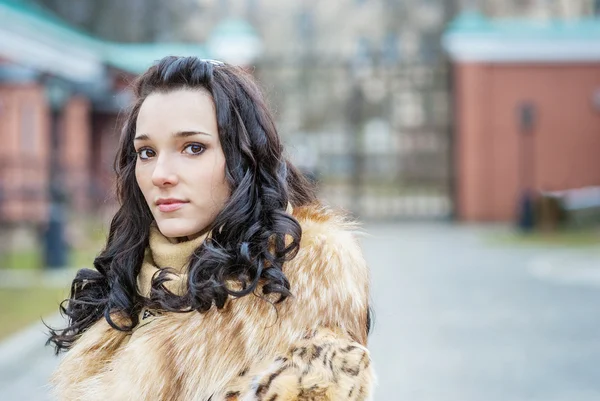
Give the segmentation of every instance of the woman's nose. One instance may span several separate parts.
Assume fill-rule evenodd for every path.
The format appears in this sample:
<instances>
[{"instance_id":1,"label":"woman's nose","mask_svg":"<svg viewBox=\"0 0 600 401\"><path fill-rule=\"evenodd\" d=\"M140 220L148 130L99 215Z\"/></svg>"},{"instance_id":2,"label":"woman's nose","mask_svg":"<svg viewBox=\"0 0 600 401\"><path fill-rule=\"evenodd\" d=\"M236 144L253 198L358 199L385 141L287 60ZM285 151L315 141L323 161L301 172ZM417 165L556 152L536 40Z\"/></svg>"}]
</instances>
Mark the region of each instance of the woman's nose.
<instances>
[{"instance_id":1,"label":"woman's nose","mask_svg":"<svg viewBox=\"0 0 600 401\"><path fill-rule=\"evenodd\" d=\"M152 181L154 185L159 187L176 185L178 182L178 176L173 165L163 158L162 159L159 157L155 166L154 170L152 174Z\"/></svg>"}]
</instances>

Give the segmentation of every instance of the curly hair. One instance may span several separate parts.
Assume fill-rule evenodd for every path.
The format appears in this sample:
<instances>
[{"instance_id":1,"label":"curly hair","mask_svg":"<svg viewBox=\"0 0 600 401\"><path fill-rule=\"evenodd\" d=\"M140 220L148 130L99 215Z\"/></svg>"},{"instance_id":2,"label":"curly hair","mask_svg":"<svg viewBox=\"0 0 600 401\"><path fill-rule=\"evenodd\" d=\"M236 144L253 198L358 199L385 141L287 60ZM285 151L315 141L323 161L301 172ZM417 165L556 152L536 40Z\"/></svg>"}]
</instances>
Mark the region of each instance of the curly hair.
<instances>
[{"instance_id":1,"label":"curly hair","mask_svg":"<svg viewBox=\"0 0 600 401\"><path fill-rule=\"evenodd\" d=\"M214 305L221 309L229 296L242 297L262 289L262 295L275 294L278 303L290 295L290 285L282 269L283 264L294 257L298 250L302 232L299 222L286 211L288 203L298 206L316 202L314 187L284 156L282 143L261 92L252 77L241 68L218 62L190 57L169 57L164 58L141 75L134 83L135 102L127 113L115 162L119 208L112 220L106 245L94 262L95 269L81 269L71 284L70 297L60 305L61 312L69 318L68 328L60 330L50 329L49 343L54 345L56 353L69 349L80 334L103 317L116 330L129 331L138 324L138 315L144 304L174 312L206 312ZM203 90L211 94L215 107L219 136L226 160L225 175L232 194L211 226L211 236L190 256L187 293L179 296L168 291L164 285L167 276L164 271L154 277L150 298L144 298L137 292L136 281L148 242L148 233L153 217L135 178L136 154L133 143L139 110L147 96L156 92L164 93L183 88ZM237 281L241 290L233 291L224 283L229 280Z\"/></svg>"}]
</instances>

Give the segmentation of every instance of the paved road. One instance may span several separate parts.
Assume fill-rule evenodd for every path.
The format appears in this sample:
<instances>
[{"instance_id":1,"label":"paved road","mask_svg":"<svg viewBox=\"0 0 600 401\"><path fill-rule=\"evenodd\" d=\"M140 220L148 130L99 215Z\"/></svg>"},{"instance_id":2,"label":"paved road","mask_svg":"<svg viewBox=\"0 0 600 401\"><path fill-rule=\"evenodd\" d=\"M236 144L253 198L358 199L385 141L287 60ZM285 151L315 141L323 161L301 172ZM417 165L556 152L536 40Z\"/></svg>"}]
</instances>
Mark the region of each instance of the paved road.
<instances>
[{"instance_id":1,"label":"paved road","mask_svg":"<svg viewBox=\"0 0 600 401\"><path fill-rule=\"evenodd\" d=\"M480 229L408 225L400 229L396 227L369 227L374 236L364 240L365 252L373 271L373 298L376 311L376 323L371 339L371 348L379 379L375 400L440 401L523 401L527 400L564 401L600 400L600 290L599 281L600 263L594 261L589 251L535 250L485 247ZM568 280L563 272L573 267L573 274L580 276L581 270L593 268L595 263L599 268L581 280ZM539 273L540 261L547 265L553 261L559 261L563 264ZM570 266L569 261L578 261L577 266Z\"/></svg>"},{"instance_id":2,"label":"paved road","mask_svg":"<svg viewBox=\"0 0 600 401\"><path fill-rule=\"evenodd\" d=\"M527 400L562 401L600 400L600 265L588 251L515 249L486 246L483 240L488 233L478 228L407 224L400 226L370 226L366 229L373 235L363 239L365 253L373 274L373 302L376 314L370 345L379 379L375 401L523 401ZM49 401L45 382L56 361L49 350L39 346L10 365L0 364L0 401L29 400Z\"/></svg>"},{"instance_id":3,"label":"paved road","mask_svg":"<svg viewBox=\"0 0 600 401\"><path fill-rule=\"evenodd\" d=\"M48 382L49 375L55 368L59 360L53 353L52 348L44 346L46 338L46 327L40 324L31 327L0 343L0 401L50 401ZM53 327L59 327L61 320L57 315L44 320Z\"/></svg>"}]
</instances>

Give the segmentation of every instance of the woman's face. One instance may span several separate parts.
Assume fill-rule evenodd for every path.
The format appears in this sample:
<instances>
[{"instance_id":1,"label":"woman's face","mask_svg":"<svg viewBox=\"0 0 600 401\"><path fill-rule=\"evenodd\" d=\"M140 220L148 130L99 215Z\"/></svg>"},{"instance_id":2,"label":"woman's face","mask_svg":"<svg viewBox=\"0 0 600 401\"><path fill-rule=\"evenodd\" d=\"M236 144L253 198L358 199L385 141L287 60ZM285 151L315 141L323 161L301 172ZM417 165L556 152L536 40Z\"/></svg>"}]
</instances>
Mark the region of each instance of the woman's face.
<instances>
[{"instance_id":1,"label":"woman's face","mask_svg":"<svg viewBox=\"0 0 600 401\"><path fill-rule=\"evenodd\" d=\"M212 98L207 92L200 90L180 89L165 93L152 93L144 100L138 113L134 143L137 154L135 170L136 179L160 231L167 237L184 237L191 238L203 233L223 208L230 194L230 190L225 178L225 157L219 140L215 108Z\"/></svg>"}]
</instances>

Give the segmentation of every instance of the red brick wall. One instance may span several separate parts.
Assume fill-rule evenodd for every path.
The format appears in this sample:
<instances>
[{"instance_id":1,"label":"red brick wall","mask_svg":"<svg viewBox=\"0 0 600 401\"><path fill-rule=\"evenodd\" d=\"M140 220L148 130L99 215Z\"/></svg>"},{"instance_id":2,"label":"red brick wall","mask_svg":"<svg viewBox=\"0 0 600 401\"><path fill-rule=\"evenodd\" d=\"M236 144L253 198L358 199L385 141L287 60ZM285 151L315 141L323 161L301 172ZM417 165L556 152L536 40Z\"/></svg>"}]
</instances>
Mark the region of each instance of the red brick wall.
<instances>
[{"instance_id":1,"label":"red brick wall","mask_svg":"<svg viewBox=\"0 0 600 401\"><path fill-rule=\"evenodd\" d=\"M39 222L45 220L47 212L46 199L46 189L48 182L49 141L49 121L43 91L39 85L0 85L0 144L0 183L2 188L4 201L0 202L0 218L13 222L27 221L32 222Z\"/></svg>"},{"instance_id":2,"label":"red brick wall","mask_svg":"<svg viewBox=\"0 0 600 401\"><path fill-rule=\"evenodd\" d=\"M557 190L600 184L600 111L593 107L592 97L595 90L600 90L600 64L577 65L573 64L551 65L502 65L464 64L455 67L457 210L460 219L470 221L508 221L514 219L526 169L519 154L525 145L532 149L534 173L532 184L535 190ZM524 137L520 134L517 116L518 104L528 100L536 106L536 121L532 137Z\"/></svg>"},{"instance_id":3,"label":"red brick wall","mask_svg":"<svg viewBox=\"0 0 600 401\"><path fill-rule=\"evenodd\" d=\"M29 222L38 223L46 221L48 210L48 194L51 142L51 112L46 100L44 88L39 84L16 85L0 85L0 165L0 187L3 191L4 201L0 202L0 219L11 222ZM85 212L89 210L89 193L91 162L90 158L91 136L90 104L84 97L75 96L69 100L60 116L59 135L59 153L63 177L64 188L71 202L71 211Z\"/></svg>"},{"instance_id":4,"label":"red brick wall","mask_svg":"<svg viewBox=\"0 0 600 401\"><path fill-rule=\"evenodd\" d=\"M59 137L60 157L65 187L68 192L70 204L77 212L86 212L89 208L89 195L91 162L90 158L91 148L91 118L90 103L85 97L76 96L71 98L64 108L62 119L62 130Z\"/></svg>"},{"instance_id":5,"label":"red brick wall","mask_svg":"<svg viewBox=\"0 0 600 401\"><path fill-rule=\"evenodd\" d=\"M484 104L486 96L485 86L488 78L488 68L484 65L460 65L455 70L455 95L456 147L455 151L456 163L456 208L459 218L467 220L480 220L485 219L487 213L485 185L486 181L485 166L486 139L483 134L487 129L486 125L488 119L486 115L487 109Z\"/></svg>"}]
</instances>

